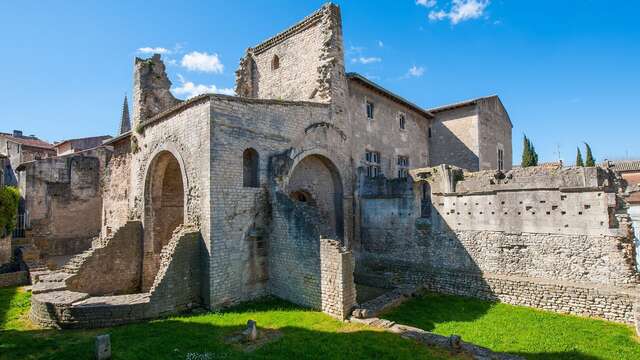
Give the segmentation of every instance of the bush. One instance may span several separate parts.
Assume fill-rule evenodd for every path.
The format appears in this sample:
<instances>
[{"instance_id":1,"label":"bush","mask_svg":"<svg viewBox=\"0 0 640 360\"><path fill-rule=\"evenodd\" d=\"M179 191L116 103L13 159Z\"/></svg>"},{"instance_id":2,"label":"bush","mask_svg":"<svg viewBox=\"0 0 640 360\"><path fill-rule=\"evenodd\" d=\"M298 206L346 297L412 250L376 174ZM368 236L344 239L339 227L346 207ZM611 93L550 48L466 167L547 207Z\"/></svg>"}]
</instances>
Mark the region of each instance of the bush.
<instances>
[{"instance_id":1,"label":"bush","mask_svg":"<svg viewBox=\"0 0 640 360\"><path fill-rule=\"evenodd\" d=\"M6 233L11 233L15 228L17 219L18 207L20 196L19 190L15 187L6 186L0 189L0 235L4 235Z\"/></svg>"}]
</instances>

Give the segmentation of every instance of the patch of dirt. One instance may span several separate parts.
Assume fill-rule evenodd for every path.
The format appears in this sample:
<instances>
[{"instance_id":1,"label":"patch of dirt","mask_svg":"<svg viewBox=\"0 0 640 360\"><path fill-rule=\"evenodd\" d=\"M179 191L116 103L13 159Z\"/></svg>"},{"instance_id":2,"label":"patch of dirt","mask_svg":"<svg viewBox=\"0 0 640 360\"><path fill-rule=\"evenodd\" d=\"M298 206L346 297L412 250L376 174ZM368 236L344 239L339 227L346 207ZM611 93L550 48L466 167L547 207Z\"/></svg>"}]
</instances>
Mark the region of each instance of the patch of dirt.
<instances>
[{"instance_id":1,"label":"patch of dirt","mask_svg":"<svg viewBox=\"0 0 640 360\"><path fill-rule=\"evenodd\" d=\"M279 340L284 335L281 331L273 329L258 328L258 333L256 341L247 340L242 331L235 332L225 338L225 343L231 345L237 350L242 351L247 353L256 351L265 345Z\"/></svg>"}]
</instances>

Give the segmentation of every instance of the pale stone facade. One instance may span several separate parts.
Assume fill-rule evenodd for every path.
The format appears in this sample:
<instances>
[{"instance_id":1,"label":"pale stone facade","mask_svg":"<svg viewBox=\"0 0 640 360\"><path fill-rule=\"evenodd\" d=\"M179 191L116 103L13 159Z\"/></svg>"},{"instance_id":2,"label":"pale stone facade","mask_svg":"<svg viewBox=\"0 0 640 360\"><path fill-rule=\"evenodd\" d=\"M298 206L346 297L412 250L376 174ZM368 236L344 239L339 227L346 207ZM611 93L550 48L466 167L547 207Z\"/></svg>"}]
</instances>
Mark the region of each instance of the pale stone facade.
<instances>
[{"instance_id":1,"label":"pale stone facade","mask_svg":"<svg viewBox=\"0 0 640 360\"><path fill-rule=\"evenodd\" d=\"M133 129L107 142L115 149L103 180L102 234L91 249L70 261L60 273L42 275L34 288L33 320L71 327L110 325L148 318L197 306L220 308L270 294L346 319L356 304L355 282L398 285L397 281L427 285L433 289L630 322L637 281L632 247L626 243L622 222L609 212L619 208L610 173L595 169L544 174L545 169L503 174L511 168L511 122L499 98L491 97L429 110L425 110L358 75L345 72L340 10L330 3L289 29L248 50L237 73L237 96L206 94L180 102L169 93L170 84L159 56L134 61ZM431 186L408 170L448 162L470 170L495 169L459 179L463 172L443 166ZM603 311L593 308L594 297L606 304ZM95 276L101 266L113 276ZM589 288L590 284L609 286L604 290ZM111 310L114 315L109 320L100 315ZM569 292L572 302L562 302Z\"/></svg>"}]
</instances>

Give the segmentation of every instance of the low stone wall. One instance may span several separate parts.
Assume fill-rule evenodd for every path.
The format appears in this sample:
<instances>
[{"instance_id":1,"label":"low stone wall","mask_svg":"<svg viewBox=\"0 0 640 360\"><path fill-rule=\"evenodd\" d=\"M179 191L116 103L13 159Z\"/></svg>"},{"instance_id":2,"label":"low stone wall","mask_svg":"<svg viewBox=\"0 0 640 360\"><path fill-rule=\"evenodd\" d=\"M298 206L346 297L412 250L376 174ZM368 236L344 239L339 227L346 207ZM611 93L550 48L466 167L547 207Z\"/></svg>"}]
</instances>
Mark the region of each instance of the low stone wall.
<instances>
[{"instance_id":1,"label":"low stone wall","mask_svg":"<svg viewBox=\"0 0 640 360\"><path fill-rule=\"evenodd\" d=\"M140 291L140 275L142 252L142 223L135 221L130 221L124 226L118 229L115 234L103 240L105 246L95 247L71 260L67 268L75 263L78 268L74 275L69 278L66 282L69 289L93 295L114 295L135 293Z\"/></svg>"},{"instance_id":2,"label":"low stone wall","mask_svg":"<svg viewBox=\"0 0 640 360\"><path fill-rule=\"evenodd\" d=\"M592 284L581 284L561 282L555 282L548 280L515 277L487 274L482 275L458 273L430 273L423 276L423 285L429 290L441 293L472 297L494 301L501 301L509 304L525 306L562 313L601 318L611 321L630 324L635 324L634 309L634 304L640 301L637 289L605 288Z\"/></svg>"},{"instance_id":3,"label":"low stone wall","mask_svg":"<svg viewBox=\"0 0 640 360\"><path fill-rule=\"evenodd\" d=\"M28 271L19 271L15 272L0 274L0 287L18 286L30 284L29 283Z\"/></svg>"},{"instance_id":4,"label":"low stone wall","mask_svg":"<svg viewBox=\"0 0 640 360\"><path fill-rule=\"evenodd\" d=\"M273 211L272 231L269 243L269 285L271 293L276 296L300 305L321 310L334 317L345 320L356 303L355 288L353 277L354 261L351 252L343 249L339 241L321 238L318 226L318 214L314 207L292 201L284 193L276 193Z\"/></svg>"},{"instance_id":5,"label":"low stone wall","mask_svg":"<svg viewBox=\"0 0 640 360\"><path fill-rule=\"evenodd\" d=\"M91 296L85 292L71 291L66 287L65 282L69 274L57 272L42 276L34 288L29 316L32 321L43 326L62 328L91 328L106 327L152 319L182 311L200 305L202 297L202 251L204 244L199 230L191 227L184 227L175 232L168 245L163 248L161 267L150 293L143 293L107 296ZM136 225L134 221L127 223ZM116 234L123 233L119 229Z\"/></svg>"}]
</instances>

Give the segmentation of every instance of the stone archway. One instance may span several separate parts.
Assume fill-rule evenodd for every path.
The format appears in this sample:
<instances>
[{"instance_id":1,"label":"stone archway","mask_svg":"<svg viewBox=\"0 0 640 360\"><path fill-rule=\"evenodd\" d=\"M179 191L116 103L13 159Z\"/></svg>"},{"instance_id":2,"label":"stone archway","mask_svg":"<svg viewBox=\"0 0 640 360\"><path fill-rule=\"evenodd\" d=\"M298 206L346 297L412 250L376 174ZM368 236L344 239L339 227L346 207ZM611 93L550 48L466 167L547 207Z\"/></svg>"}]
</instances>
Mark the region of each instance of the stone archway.
<instances>
[{"instance_id":1,"label":"stone archway","mask_svg":"<svg viewBox=\"0 0 640 360\"><path fill-rule=\"evenodd\" d=\"M343 190L341 177L337 168L332 161L321 155L316 154L307 156L297 163L291 172L285 191L294 200L317 208L320 216L320 231L323 236L335 239L343 240L344 234L343 199Z\"/></svg>"},{"instance_id":2,"label":"stone archway","mask_svg":"<svg viewBox=\"0 0 640 360\"><path fill-rule=\"evenodd\" d=\"M168 244L175 229L184 223L185 214L185 191L183 173L178 159L170 151L160 151L151 162L146 175L145 190L144 236L143 247L142 280L142 291L148 291L152 285L160 265L160 255L163 247Z\"/></svg>"}]
</instances>

